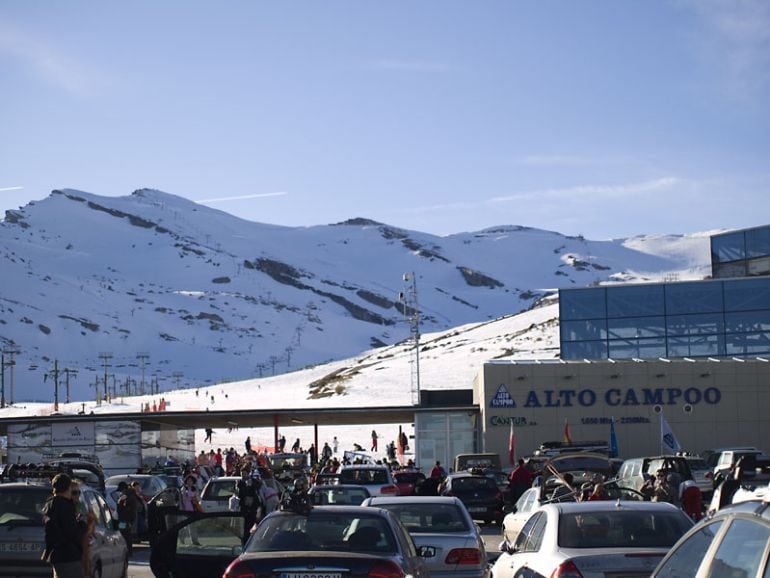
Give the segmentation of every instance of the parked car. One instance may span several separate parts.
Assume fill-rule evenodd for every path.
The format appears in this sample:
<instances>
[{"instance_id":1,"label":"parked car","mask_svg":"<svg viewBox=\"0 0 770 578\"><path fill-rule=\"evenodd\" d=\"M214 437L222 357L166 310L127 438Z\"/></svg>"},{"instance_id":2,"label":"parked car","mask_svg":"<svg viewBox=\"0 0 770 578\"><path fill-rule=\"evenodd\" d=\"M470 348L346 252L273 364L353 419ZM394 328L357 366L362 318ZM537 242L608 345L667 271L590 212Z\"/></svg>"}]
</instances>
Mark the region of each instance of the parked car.
<instances>
[{"instance_id":1,"label":"parked car","mask_svg":"<svg viewBox=\"0 0 770 578\"><path fill-rule=\"evenodd\" d=\"M735 449L722 451L714 467L712 481L715 488L732 472L740 460L744 460L744 458L751 458L760 456L763 453L759 450L753 448L751 449Z\"/></svg>"},{"instance_id":2,"label":"parked car","mask_svg":"<svg viewBox=\"0 0 770 578\"><path fill-rule=\"evenodd\" d=\"M308 494L311 504L319 506L322 505L327 506L360 505L371 495L366 486L359 485L339 484L333 484L331 485L315 485L309 489Z\"/></svg>"},{"instance_id":3,"label":"parked car","mask_svg":"<svg viewBox=\"0 0 770 578\"><path fill-rule=\"evenodd\" d=\"M671 549L652 574L652 578L694 578L698 576L756 578L766 577L770 571L770 501L763 499L743 502L727 506L700 522L686 533Z\"/></svg>"},{"instance_id":4,"label":"parked car","mask_svg":"<svg viewBox=\"0 0 770 578\"><path fill-rule=\"evenodd\" d=\"M482 474L475 474L468 471L449 474L442 484L440 494L444 496L450 496L457 497L465 506L471 516L475 520L482 520L486 523L501 523L503 516L503 497L494 479Z\"/></svg>"},{"instance_id":5,"label":"parked car","mask_svg":"<svg viewBox=\"0 0 770 578\"><path fill-rule=\"evenodd\" d=\"M201 508L204 512L225 512L229 510L229 501L231 496L238 493L237 489L237 485L241 478L237 476L222 476L209 479L201 493L199 500ZM280 498L283 492L283 487L278 481L273 478L262 477L262 483L274 490Z\"/></svg>"},{"instance_id":6,"label":"parked car","mask_svg":"<svg viewBox=\"0 0 770 578\"><path fill-rule=\"evenodd\" d=\"M704 500L709 500L713 491L712 471L707 465L704 459L698 456L684 455L685 458L689 464L693 479L700 491Z\"/></svg>"},{"instance_id":7,"label":"parked car","mask_svg":"<svg viewBox=\"0 0 770 578\"><path fill-rule=\"evenodd\" d=\"M301 511L279 510L263 518L246 544L242 548L243 515L235 513L189 514L159 537L150 554L150 566L155 576L180 576L188 578L222 576L226 578L275 576L300 577L307 576L356 578L366 576L413 576L417 578L429 576L423 559L436 553L430 548L417 548L405 528L393 514L384 509L356 506L320 506ZM189 538L197 536L197 545Z\"/></svg>"},{"instance_id":8,"label":"parked car","mask_svg":"<svg viewBox=\"0 0 770 578\"><path fill-rule=\"evenodd\" d=\"M492 578L577 576L587 577L616 576L639 577L649 575L671 546L692 527L692 521L678 508L668 503L593 501L551 504L540 507L527 521L513 544L505 543L504 550L492 568Z\"/></svg>"},{"instance_id":9,"label":"parked car","mask_svg":"<svg viewBox=\"0 0 770 578\"><path fill-rule=\"evenodd\" d=\"M762 499L770 493L770 456L758 456L750 455L744 457L739 464L723 481L714 491L708 510L714 512L732 503Z\"/></svg>"},{"instance_id":10,"label":"parked car","mask_svg":"<svg viewBox=\"0 0 770 578\"><path fill-rule=\"evenodd\" d=\"M299 477L307 477L310 471L307 454L303 453L276 453L268 456L269 466L276 476L282 483L287 484L292 480Z\"/></svg>"},{"instance_id":11,"label":"parked car","mask_svg":"<svg viewBox=\"0 0 770 578\"><path fill-rule=\"evenodd\" d=\"M343 465L339 472L339 483L366 486L372 496L388 496L399 495L399 490L389 468L383 465L376 465L372 464L358 465Z\"/></svg>"},{"instance_id":12,"label":"parked car","mask_svg":"<svg viewBox=\"0 0 770 578\"><path fill-rule=\"evenodd\" d=\"M609 498L615 500L643 501L644 497L636 490L622 486L619 481L612 478L614 471L612 460L605 455L585 452L574 454L564 454L553 457L544 466L542 471L540 485L532 487L525 491L513 506L512 511L506 514L502 523L502 538L510 544L514 543L520 531L533 512L553 500L556 489L561 483L560 476L570 474L573 478L573 487L579 489L584 483L591 483L598 478L606 481L605 489ZM575 502L574 496L566 498Z\"/></svg>"},{"instance_id":13,"label":"parked car","mask_svg":"<svg viewBox=\"0 0 770 578\"><path fill-rule=\"evenodd\" d=\"M704 450L700 454L706 462L707 465L712 471L717 464L723 451L753 451L760 452L758 448L751 446L732 446L730 447L723 447Z\"/></svg>"},{"instance_id":14,"label":"parked car","mask_svg":"<svg viewBox=\"0 0 770 578\"><path fill-rule=\"evenodd\" d=\"M399 495L404 496L410 496L415 494L415 489L420 483L426 479L425 475L421 472L416 470L401 470L393 473L394 480L399 490Z\"/></svg>"},{"instance_id":15,"label":"parked car","mask_svg":"<svg viewBox=\"0 0 770 578\"><path fill-rule=\"evenodd\" d=\"M435 555L426 560L431 577L474 578L486 578L488 571L488 561L484 543L477 526L461 501L455 497L431 497L408 496L387 498L370 498L363 503L364 506L384 508L395 514L406 528L417 546L428 546L435 549Z\"/></svg>"},{"instance_id":16,"label":"parked car","mask_svg":"<svg viewBox=\"0 0 770 578\"><path fill-rule=\"evenodd\" d=\"M641 490L647 476L654 478L658 470L664 470L676 473L679 477L679 483L694 479L688 461L684 456L670 455L639 457L625 460L622 465L617 475L619 483L625 487Z\"/></svg>"},{"instance_id":17,"label":"parked car","mask_svg":"<svg viewBox=\"0 0 770 578\"><path fill-rule=\"evenodd\" d=\"M454 471L458 472L475 468L490 469L501 469L501 462L499 454L495 453L466 453L455 456L454 463Z\"/></svg>"},{"instance_id":18,"label":"parked car","mask_svg":"<svg viewBox=\"0 0 770 578\"><path fill-rule=\"evenodd\" d=\"M45 533L42 517L42 511L46 501L52 494L50 481L40 483L18 482L0 484L0 577L32 576L51 577L51 565L40 560L45 544ZM92 513L96 521L94 538L90 541L89 555L93 576L104 578L121 578L126 576L128 567L128 549L125 541L117 528L117 520L111 513L104 498L97 490L86 485L81 485L80 505L84 511Z\"/></svg>"}]
</instances>

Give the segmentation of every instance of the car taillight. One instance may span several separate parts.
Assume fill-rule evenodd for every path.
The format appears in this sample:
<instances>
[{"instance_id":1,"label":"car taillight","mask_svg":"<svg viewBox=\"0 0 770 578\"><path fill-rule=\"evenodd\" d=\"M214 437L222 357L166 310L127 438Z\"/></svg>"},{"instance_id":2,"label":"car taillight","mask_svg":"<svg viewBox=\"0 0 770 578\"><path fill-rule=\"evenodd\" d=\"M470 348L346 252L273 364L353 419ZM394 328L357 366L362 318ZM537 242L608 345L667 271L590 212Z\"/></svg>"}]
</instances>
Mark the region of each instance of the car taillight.
<instances>
[{"instance_id":1,"label":"car taillight","mask_svg":"<svg viewBox=\"0 0 770 578\"><path fill-rule=\"evenodd\" d=\"M569 560L561 564L554 570L550 576L550 578L583 578L581 573L573 561Z\"/></svg>"},{"instance_id":2,"label":"car taillight","mask_svg":"<svg viewBox=\"0 0 770 578\"><path fill-rule=\"evenodd\" d=\"M476 565L481 563L481 557L479 549L475 548L458 548L450 550L445 559L445 564L471 564Z\"/></svg>"},{"instance_id":3,"label":"car taillight","mask_svg":"<svg viewBox=\"0 0 770 578\"><path fill-rule=\"evenodd\" d=\"M256 574L248 565L248 564L236 559L228 566L224 573L222 578L256 578Z\"/></svg>"},{"instance_id":4,"label":"car taillight","mask_svg":"<svg viewBox=\"0 0 770 578\"><path fill-rule=\"evenodd\" d=\"M385 495L386 494L400 495L399 494L399 490L397 486L393 485L386 485L388 486L383 486L381 489L381 494Z\"/></svg>"},{"instance_id":5,"label":"car taillight","mask_svg":"<svg viewBox=\"0 0 770 578\"><path fill-rule=\"evenodd\" d=\"M381 561L374 564L367 575L370 578L405 578L405 574L401 568L395 563L391 561Z\"/></svg>"}]
</instances>

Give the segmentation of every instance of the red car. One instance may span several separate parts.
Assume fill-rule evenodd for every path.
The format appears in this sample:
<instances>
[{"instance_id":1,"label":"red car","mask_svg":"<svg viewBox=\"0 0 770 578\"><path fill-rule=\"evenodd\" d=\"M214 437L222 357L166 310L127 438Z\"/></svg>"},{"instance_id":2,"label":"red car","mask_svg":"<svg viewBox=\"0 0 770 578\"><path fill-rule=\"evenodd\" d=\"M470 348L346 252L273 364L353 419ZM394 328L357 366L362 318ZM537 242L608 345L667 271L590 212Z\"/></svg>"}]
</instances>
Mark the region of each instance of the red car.
<instances>
[{"instance_id":1,"label":"red car","mask_svg":"<svg viewBox=\"0 0 770 578\"><path fill-rule=\"evenodd\" d=\"M399 490L400 496L408 496L415 495L415 487L425 479L425 475L419 471L409 470L397 471L393 473L394 480Z\"/></svg>"}]
</instances>

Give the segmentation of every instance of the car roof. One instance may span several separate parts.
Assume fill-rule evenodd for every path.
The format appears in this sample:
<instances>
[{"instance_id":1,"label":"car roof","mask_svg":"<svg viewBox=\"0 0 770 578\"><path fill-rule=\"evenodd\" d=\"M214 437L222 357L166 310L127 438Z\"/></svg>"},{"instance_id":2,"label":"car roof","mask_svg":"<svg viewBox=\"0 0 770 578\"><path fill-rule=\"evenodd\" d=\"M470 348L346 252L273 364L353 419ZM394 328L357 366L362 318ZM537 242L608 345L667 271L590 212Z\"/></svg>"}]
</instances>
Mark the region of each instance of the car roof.
<instances>
[{"instance_id":1,"label":"car roof","mask_svg":"<svg viewBox=\"0 0 770 578\"><path fill-rule=\"evenodd\" d=\"M342 467L343 470L356 469L382 469L390 471L388 467L382 464L346 464L348 465L343 464Z\"/></svg>"},{"instance_id":2,"label":"car roof","mask_svg":"<svg viewBox=\"0 0 770 578\"><path fill-rule=\"evenodd\" d=\"M667 511L676 512L681 510L672 504L665 502L652 502L628 500L619 501L617 500L602 500L598 501L553 503L541 506L542 510L554 509L561 514L565 514L585 512L595 512L626 511L632 510L637 511Z\"/></svg>"},{"instance_id":3,"label":"car roof","mask_svg":"<svg viewBox=\"0 0 770 578\"><path fill-rule=\"evenodd\" d=\"M455 504L459 502L458 498L451 496L396 496L392 497L376 496L369 499L369 503L375 506L379 504Z\"/></svg>"}]
</instances>

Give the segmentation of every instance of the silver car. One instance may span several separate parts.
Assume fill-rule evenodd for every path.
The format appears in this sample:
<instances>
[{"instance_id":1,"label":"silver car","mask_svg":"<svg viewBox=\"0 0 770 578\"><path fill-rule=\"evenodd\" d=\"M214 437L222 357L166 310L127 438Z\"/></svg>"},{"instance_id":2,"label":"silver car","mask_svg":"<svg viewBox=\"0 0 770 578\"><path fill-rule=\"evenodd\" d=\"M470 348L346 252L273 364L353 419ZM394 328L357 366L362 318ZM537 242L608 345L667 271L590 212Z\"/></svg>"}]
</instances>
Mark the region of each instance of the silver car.
<instances>
[{"instance_id":1,"label":"silver car","mask_svg":"<svg viewBox=\"0 0 770 578\"><path fill-rule=\"evenodd\" d=\"M31 576L51 577L51 565L40 560L45 540L45 533L42 518L42 511L46 501L52 494L50 484L17 482L0 484L0 577ZM112 515L103 497L96 490L81 484L80 506L83 511L93 513L96 519L95 534L91 541L89 550L92 575L104 578L118 578L126 576L128 567L128 550L124 539L117 529L117 521Z\"/></svg>"},{"instance_id":2,"label":"silver car","mask_svg":"<svg viewBox=\"0 0 770 578\"><path fill-rule=\"evenodd\" d=\"M365 500L361 505L387 509L396 515L409 532L417 547L425 546L435 548L435 556L426 559L426 563L432 577L485 578L488 574L488 561L482 537L477 526L461 501L457 497L435 496L406 496L402 497L375 497Z\"/></svg>"}]
</instances>

